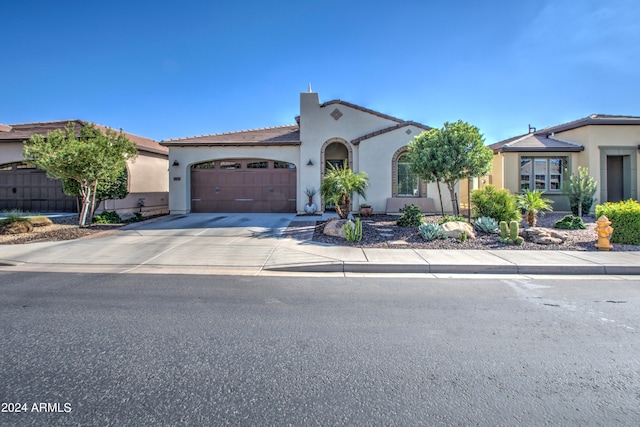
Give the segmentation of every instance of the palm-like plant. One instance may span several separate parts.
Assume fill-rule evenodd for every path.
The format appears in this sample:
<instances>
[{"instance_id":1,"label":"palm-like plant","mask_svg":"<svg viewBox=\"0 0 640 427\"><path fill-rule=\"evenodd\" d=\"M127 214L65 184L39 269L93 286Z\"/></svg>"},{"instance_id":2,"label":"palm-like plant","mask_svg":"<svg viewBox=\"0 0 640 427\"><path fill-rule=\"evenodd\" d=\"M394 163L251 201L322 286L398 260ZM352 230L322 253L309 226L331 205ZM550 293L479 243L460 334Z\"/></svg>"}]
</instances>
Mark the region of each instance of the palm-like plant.
<instances>
[{"instance_id":1,"label":"palm-like plant","mask_svg":"<svg viewBox=\"0 0 640 427\"><path fill-rule=\"evenodd\" d=\"M331 164L328 164L328 168L326 172L320 187L320 192L326 203L334 205L339 216L343 219L347 217L351 209L351 197L354 192L366 199L365 191L368 186L368 175L364 172L354 173L350 168L338 168Z\"/></svg>"},{"instance_id":2,"label":"palm-like plant","mask_svg":"<svg viewBox=\"0 0 640 427\"><path fill-rule=\"evenodd\" d=\"M537 222L537 217L539 213L552 210L551 205L553 201L549 199L543 198L544 191L536 190L526 190L525 193L517 196L517 203L519 208L526 213L526 218L527 224L531 227L535 227Z\"/></svg>"}]
</instances>

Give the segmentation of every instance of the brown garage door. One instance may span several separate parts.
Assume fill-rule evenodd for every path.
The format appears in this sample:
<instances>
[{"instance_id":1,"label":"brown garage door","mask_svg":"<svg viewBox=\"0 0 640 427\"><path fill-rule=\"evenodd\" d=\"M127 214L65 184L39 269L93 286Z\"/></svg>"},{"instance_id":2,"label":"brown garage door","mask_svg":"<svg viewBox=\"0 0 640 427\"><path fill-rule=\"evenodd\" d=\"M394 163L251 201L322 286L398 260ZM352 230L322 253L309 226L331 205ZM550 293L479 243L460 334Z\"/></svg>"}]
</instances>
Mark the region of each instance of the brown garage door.
<instances>
[{"instance_id":1,"label":"brown garage door","mask_svg":"<svg viewBox=\"0 0 640 427\"><path fill-rule=\"evenodd\" d=\"M259 159L242 159L240 160L220 160L203 163L192 166L191 173L191 212L296 212L296 172L295 165L287 162Z\"/></svg>"},{"instance_id":2,"label":"brown garage door","mask_svg":"<svg viewBox=\"0 0 640 427\"><path fill-rule=\"evenodd\" d=\"M63 193L61 181L49 179L44 171L22 163L0 164L0 210L6 210L17 209L30 212L75 212L77 204L75 198L67 196Z\"/></svg>"}]
</instances>

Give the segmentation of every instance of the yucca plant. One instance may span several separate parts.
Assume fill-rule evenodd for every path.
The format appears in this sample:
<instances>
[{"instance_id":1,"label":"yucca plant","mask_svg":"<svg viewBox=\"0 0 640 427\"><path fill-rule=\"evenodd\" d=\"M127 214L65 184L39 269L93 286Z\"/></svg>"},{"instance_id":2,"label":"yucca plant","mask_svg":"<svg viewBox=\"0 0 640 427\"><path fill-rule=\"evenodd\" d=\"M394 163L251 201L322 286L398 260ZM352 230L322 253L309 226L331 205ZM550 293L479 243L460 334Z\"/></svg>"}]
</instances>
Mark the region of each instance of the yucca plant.
<instances>
[{"instance_id":1,"label":"yucca plant","mask_svg":"<svg viewBox=\"0 0 640 427\"><path fill-rule=\"evenodd\" d=\"M326 203L334 205L338 214L341 219L347 218L351 209L351 198L353 193L357 193L361 197L366 198L366 193L365 191L368 186L368 175L364 172L355 173L349 168L338 168L331 164L328 164L328 168L321 184L320 192Z\"/></svg>"},{"instance_id":2,"label":"yucca plant","mask_svg":"<svg viewBox=\"0 0 640 427\"><path fill-rule=\"evenodd\" d=\"M551 205L553 201L549 199L543 198L544 192L537 189L533 190L526 190L525 193L517 196L517 204L520 209L525 212L527 224L531 227L535 227L538 219L537 214L552 210Z\"/></svg>"}]
</instances>

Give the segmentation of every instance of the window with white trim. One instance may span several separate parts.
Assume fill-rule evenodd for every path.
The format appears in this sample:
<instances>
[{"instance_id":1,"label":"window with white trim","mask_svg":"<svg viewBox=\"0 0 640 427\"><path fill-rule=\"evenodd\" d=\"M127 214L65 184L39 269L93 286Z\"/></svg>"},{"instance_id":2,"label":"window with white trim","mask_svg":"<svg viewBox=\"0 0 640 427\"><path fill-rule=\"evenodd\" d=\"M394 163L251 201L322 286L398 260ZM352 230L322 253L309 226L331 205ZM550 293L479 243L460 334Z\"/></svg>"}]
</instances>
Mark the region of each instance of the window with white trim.
<instances>
[{"instance_id":1,"label":"window with white trim","mask_svg":"<svg viewBox=\"0 0 640 427\"><path fill-rule=\"evenodd\" d=\"M531 190L535 189L544 191L559 192L562 186L565 168L569 165L567 157L532 157L522 156L520 160L520 191Z\"/></svg>"}]
</instances>

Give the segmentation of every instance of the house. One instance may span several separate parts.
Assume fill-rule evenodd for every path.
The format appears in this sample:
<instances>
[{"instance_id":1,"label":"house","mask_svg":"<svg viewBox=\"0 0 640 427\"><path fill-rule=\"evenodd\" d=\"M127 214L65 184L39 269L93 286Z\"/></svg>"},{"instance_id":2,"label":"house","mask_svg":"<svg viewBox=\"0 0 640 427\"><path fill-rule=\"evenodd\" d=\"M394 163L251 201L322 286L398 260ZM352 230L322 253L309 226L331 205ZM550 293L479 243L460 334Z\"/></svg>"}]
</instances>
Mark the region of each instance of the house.
<instances>
[{"instance_id":1,"label":"house","mask_svg":"<svg viewBox=\"0 0 640 427\"><path fill-rule=\"evenodd\" d=\"M49 122L8 125L0 125L0 210L17 209L33 212L77 212L77 203L75 198L63 194L61 181L48 178L45 171L37 169L32 165L24 162L23 153L23 143L35 134L45 135L53 130L65 128L70 121ZM141 209L145 210L168 209L168 184L167 180L168 160L168 149L151 139L125 133L126 137L136 144L140 154L134 159L127 162L129 195L121 200L109 200L104 202L100 210L115 210L122 214L130 213ZM80 120L71 120L78 130L88 123ZM105 126L95 125L104 130Z\"/></svg>"},{"instance_id":2,"label":"house","mask_svg":"<svg viewBox=\"0 0 640 427\"><path fill-rule=\"evenodd\" d=\"M416 204L425 212L440 212L440 207L436 185L423 183L409 171L406 155L408 143L417 135L431 128L419 123L407 121L340 100L336 100L320 103L318 93L310 91L300 93L300 112L295 124L281 126L167 140L159 143L169 148L169 172L170 210L174 215L192 212L292 212L303 213L307 198L304 191L308 188L318 189L329 164L348 167L357 172L367 172L369 179L366 201L378 213L398 213L399 209L409 204ZM366 200L355 196L353 202L354 210ZM319 196L313 201L324 210ZM444 210L451 211L450 201Z\"/></svg>"},{"instance_id":3,"label":"house","mask_svg":"<svg viewBox=\"0 0 640 427\"><path fill-rule=\"evenodd\" d=\"M527 133L490 145L494 152L493 169L489 181L498 188L507 188L513 193L519 193L527 189L546 190L545 196L554 201L553 209L557 211L569 211L568 199L561 194L561 185L567 178L567 172L578 175L578 167L585 167L598 183L598 190L596 194L596 203L612 202L630 199L638 199L638 189L640 185L640 176L638 172L638 152L640 148L640 117L594 114L587 117L563 124L539 130L531 129Z\"/></svg>"}]
</instances>

